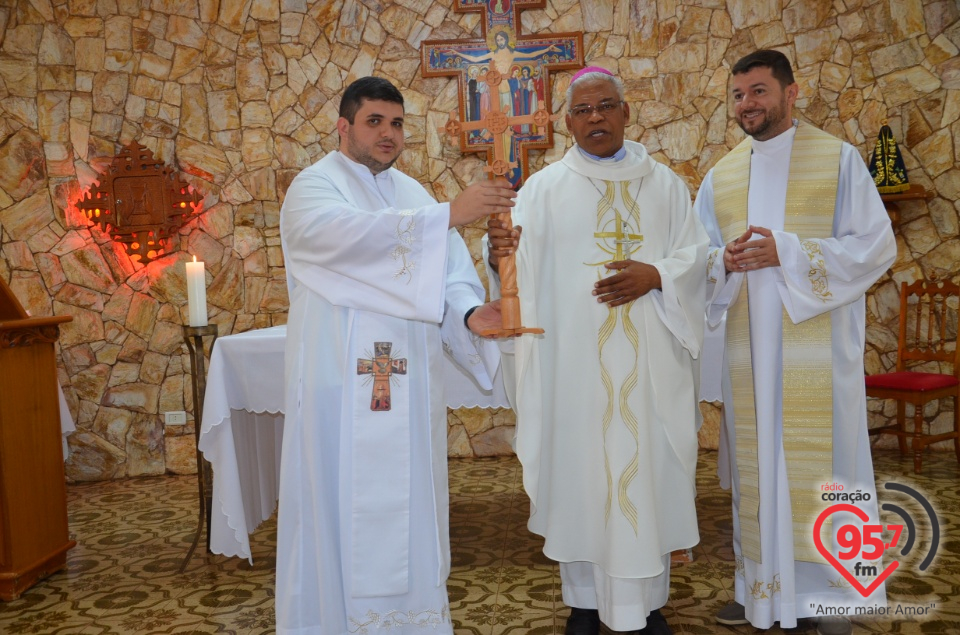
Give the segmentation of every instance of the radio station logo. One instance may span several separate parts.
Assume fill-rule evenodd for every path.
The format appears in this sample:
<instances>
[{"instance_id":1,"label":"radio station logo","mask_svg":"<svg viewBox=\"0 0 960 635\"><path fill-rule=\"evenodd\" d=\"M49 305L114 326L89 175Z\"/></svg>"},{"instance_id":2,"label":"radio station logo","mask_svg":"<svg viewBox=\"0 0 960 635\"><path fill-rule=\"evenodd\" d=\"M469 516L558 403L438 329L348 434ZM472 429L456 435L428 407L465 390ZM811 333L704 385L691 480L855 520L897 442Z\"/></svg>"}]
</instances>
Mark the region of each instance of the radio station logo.
<instances>
[{"instance_id":1,"label":"radio station logo","mask_svg":"<svg viewBox=\"0 0 960 635\"><path fill-rule=\"evenodd\" d=\"M854 503L870 500L870 493L842 493L842 485L834 484L824 487L823 499L829 501L840 501L823 510L814 524L813 537L815 545L820 553L865 599L895 571L900 567L902 561L894 559L881 569L882 558L885 553L904 543L898 553L901 558L908 556L917 544L917 524L909 513L897 504L884 503L880 509L896 514L902 520L902 524L870 524L868 514ZM930 532L929 548L918 568L925 572L936 556L940 539L940 525L932 506L924 496L911 487L896 483L885 483L884 489L911 497L921 506L927 515ZM844 524L836 531L835 541L838 548L836 556L822 541L821 530L827 519L840 511L853 514L862 521L862 525ZM869 580L865 584L861 579Z\"/></svg>"}]
</instances>

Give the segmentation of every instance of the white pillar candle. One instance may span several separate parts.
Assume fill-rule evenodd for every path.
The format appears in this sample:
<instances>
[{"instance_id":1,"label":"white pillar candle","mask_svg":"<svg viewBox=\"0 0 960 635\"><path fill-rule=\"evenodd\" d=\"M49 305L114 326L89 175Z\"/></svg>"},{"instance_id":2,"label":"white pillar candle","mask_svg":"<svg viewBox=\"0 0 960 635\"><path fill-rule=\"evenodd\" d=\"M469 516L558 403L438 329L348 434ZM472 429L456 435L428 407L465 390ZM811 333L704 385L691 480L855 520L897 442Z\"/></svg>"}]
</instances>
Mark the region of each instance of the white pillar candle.
<instances>
[{"instance_id":1,"label":"white pillar candle","mask_svg":"<svg viewBox=\"0 0 960 635\"><path fill-rule=\"evenodd\" d=\"M204 262L196 260L194 255L193 262L185 262L187 283L188 301L189 325L193 327L206 326L208 322L206 299L206 288Z\"/></svg>"}]
</instances>

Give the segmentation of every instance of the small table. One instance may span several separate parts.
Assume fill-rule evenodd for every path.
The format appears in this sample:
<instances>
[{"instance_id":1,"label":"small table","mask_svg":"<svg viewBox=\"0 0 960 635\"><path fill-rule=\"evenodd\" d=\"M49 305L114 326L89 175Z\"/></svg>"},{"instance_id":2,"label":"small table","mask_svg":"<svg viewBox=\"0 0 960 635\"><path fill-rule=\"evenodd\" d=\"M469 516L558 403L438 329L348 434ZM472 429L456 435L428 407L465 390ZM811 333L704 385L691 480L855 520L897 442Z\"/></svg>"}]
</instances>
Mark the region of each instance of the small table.
<instances>
[{"instance_id":1,"label":"small table","mask_svg":"<svg viewBox=\"0 0 960 635\"><path fill-rule=\"evenodd\" d=\"M198 447L213 467L212 514L210 525L210 551L229 556L239 556L252 561L248 535L273 514L279 497L280 459L283 433L285 325L217 338L210 360ZM494 391L484 391L447 356L444 377L448 407L509 407L499 375L494 379Z\"/></svg>"}]
</instances>

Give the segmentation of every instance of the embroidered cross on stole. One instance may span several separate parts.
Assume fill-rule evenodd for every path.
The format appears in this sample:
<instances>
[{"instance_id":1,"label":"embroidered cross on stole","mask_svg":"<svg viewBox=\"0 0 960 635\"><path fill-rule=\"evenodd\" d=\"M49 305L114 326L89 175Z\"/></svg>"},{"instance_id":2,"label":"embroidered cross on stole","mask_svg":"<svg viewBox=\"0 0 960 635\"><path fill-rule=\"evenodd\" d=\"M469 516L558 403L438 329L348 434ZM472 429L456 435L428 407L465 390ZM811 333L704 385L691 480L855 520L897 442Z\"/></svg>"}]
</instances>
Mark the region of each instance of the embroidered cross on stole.
<instances>
[{"instance_id":1,"label":"embroidered cross on stole","mask_svg":"<svg viewBox=\"0 0 960 635\"><path fill-rule=\"evenodd\" d=\"M832 432L833 422L831 313L827 312L796 325L783 310L783 442L792 507L795 557L801 561L826 563L814 546L812 535L815 520L824 507L819 485L832 481ZM797 234L810 261L809 278L813 294L826 303L830 295L828 277L819 243L808 239L831 237L838 184L841 140L802 122L796 131L790 161L783 231ZM727 310L727 350L733 393L737 466L740 482L740 524L743 555L762 563L759 518L759 478L756 416L749 325L748 285L745 277L738 301ZM748 195L752 148L749 136L715 166L713 183L716 215L725 244L746 232Z\"/></svg>"},{"instance_id":2,"label":"embroidered cross on stole","mask_svg":"<svg viewBox=\"0 0 960 635\"><path fill-rule=\"evenodd\" d=\"M615 410L617 406L634 443L634 454L617 479L617 498L620 511L630 524L634 531L638 532L638 511L636 505L629 499L628 488L638 474L639 464L639 420L630 408L629 397L638 382L637 363L640 345L638 331L630 316L631 303L617 307L609 307L609 313L598 334L601 380L607 396L607 405L602 416L602 431L605 439L612 423ZM642 244L643 235L631 232L632 227L639 233L640 221L640 209L636 199L631 196L628 188L632 181L604 181L605 187L597 209L597 231L594 235L600 250L611 257L607 260L596 263L584 263L590 266L601 266L610 262L629 259L636 245ZM614 332L618 319L622 315L623 329L634 355L633 370L624 378L619 390L615 390L613 377L603 358L604 348ZM605 518L608 523L612 507L614 486L611 465L604 443L604 466L607 483L607 498L605 506ZM615 207L616 193L618 187L625 213ZM614 219L608 218L612 210ZM614 231L609 231L612 222Z\"/></svg>"},{"instance_id":3,"label":"embroidered cross on stole","mask_svg":"<svg viewBox=\"0 0 960 635\"><path fill-rule=\"evenodd\" d=\"M396 374L405 375L407 371L407 362L405 358L399 359L391 356L392 342L374 342L375 353L368 359L363 358L357 359L357 375L371 375L373 385L370 410L375 411L389 411L391 407L390 380Z\"/></svg>"}]
</instances>

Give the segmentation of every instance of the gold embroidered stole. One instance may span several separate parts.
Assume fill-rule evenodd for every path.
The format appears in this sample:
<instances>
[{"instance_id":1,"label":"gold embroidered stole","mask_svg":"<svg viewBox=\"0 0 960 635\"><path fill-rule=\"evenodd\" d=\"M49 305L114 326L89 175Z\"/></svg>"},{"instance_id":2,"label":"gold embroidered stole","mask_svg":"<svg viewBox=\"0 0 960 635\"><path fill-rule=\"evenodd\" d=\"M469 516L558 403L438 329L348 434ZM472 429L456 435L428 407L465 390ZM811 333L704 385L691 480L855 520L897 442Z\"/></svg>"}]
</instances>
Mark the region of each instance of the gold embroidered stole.
<instances>
[{"instance_id":1,"label":"gold embroidered stole","mask_svg":"<svg viewBox=\"0 0 960 635\"><path fill-rule=\"evenodd\" d=\"M795 325L783 310L783 440L793 519L795 559L811 562L825 563L812 542L813 524L823 507L820 486L833 480L832 461L832 340L830 312ZM797 234L810 261L809 279L813 294L824 302L831 296L824 262L818 242L803 239L831 237L838 184L841 141L803 122L796 130L790 161L783 231ZM748 283L745 276L738 301L727 310L727 353L731 376L740 492L739 520L743 555L762 563L759 518L759 479L757 429L749 325ZM725 243L730 243L746 231L752 140L749 136L715 166L713 182L715 214Z\"/></svg>"}]
</instances>

